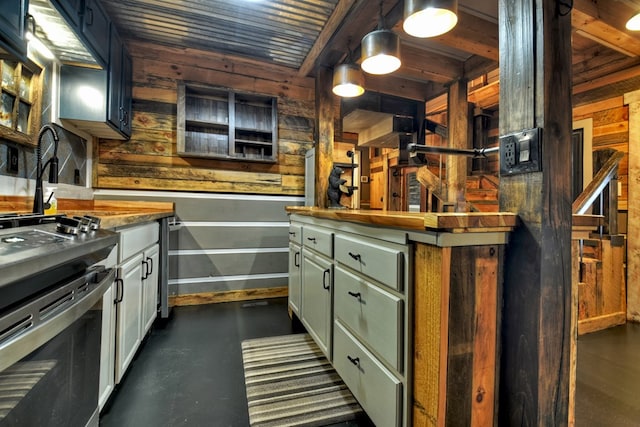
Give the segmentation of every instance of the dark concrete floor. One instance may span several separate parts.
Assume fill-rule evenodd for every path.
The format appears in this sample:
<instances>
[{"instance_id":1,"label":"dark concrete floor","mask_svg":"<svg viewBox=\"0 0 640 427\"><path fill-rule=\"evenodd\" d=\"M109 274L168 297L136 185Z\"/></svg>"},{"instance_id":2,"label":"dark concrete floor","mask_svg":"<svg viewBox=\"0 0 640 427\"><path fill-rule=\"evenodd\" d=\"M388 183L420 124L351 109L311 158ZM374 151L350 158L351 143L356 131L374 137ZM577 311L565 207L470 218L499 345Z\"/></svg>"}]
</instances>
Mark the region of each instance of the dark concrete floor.
<instances>
[{"instance_id":1,"label":"dark concrete floor","mask_svg":"<svg viewBox=\"0 0 640 427\"><path fill-rule=\"evenodd\" d=\"M101 414L100 425L104 427L151 426L157 427L190 426L249 426L240 342L246 339L287 334L291 332L291 322L288 316L286 299L274 299L267 301L240 303L227 303L204 306L182 307L174 308L171 317L164 327L155 325L125 377Z\"/></svg>"},{"instance_id":2,"label":"dark concrete floor","mask_svg":"<svg viewBox=\"0 0 640 427\"><path fill-rule=\"evenodd\" d=\"M576 427L640 426L640 324L630 323L624 325L581 336L578 341L577 381L576 388Z\"/></svg>"},{"instance_id":3,"label":"dark concrete floor","mask_svg":"<svg viewBox=\"0 0 640 427\"><path fill-rule=\"evenodd\" d=\"M175 308L168 322L157 322L130 368L128 373L101 414L100 425L104 427L170 427L184 425L192 426L237 427L248 426L248 419L240 343L246 339L287 334L293 332L287 309L287 299L274 299L266 301L231 303ZM578 341L578 364L576 402L576 427L640 426L640 324L628 324L583 336Z\"/></svg>"}]
</instances>

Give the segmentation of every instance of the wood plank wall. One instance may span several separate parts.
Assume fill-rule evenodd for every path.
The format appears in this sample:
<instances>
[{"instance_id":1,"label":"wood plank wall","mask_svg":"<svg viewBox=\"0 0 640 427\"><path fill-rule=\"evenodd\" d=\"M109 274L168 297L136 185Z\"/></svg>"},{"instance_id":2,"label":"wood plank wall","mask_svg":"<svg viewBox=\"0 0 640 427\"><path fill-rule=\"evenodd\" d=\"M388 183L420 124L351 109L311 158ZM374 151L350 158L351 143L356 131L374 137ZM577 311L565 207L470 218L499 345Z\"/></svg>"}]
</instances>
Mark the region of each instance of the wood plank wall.
<instances>
[{"instance_id":1,"label":"wood plank wall","mask_svg":"<svg viewBox=\"0 0 640 427\"><path fill-rule=\"evenodd\" d=\"M591 118L593 121L593 150L606 149L613 149L624 152L625 156L620 164L619 171L619 181L622 187L621 196L619 199L619 210L626 210L628 201L628 179L629 173L628 169L629 161L629 108L624 103L623 96L618 96L592 103L576 106L573 109L573 121Z\"/></svg>"},{"instance_id":2,"label":"wood plank wall","mask_svg":"<svg viewBox=\"0 0 640 427\"><path fill-rule=\"evenodd\" d=\"M244 193L302 195L304 191L304 154L313 144L315 112L313 79L298 77L295 70L284 67L266 65L256 61L191 49L168 48L136 41L128 46L133 60L133 131L130 141L100 140L95 152L96 165L93 179L95 188ZM176 154L176 137L177 83L181 80L229 88L241 91L278 97L278 159L276 164L181 157Z\"/></svg>"}]
</instances>

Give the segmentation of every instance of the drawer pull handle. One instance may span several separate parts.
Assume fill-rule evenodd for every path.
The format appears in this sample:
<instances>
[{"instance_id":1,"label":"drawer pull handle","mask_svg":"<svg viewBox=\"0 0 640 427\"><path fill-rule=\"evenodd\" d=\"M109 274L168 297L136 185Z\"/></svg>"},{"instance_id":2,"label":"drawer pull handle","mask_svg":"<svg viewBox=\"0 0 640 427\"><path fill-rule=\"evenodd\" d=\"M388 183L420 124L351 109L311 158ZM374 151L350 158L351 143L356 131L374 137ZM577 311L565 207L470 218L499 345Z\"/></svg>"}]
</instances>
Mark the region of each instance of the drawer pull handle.
<instances>
[{"instance_id":1,"label":"drawer pull handle","mask_svg":"<svg viewBox=\"0 0 640 427\"><path fill-rule=\"evenodd\" d=\"M294 255L294 266L296 267L300 267L299 259L300 253L299 251L296 251Z\"/></svg>"},{"instance_id":2,"label":"drawer pull handle","mask_svg":"<svg viewBox=\"0 0 640 427\"><path fill-rule=\"evenodd\" d=\"M325 290L329 290L330 289L330 285L327 285L327 275L330 275L330 269L326 269L323 273L323 277L322 281L323 287ZM329 278L330 280L330 277Z\"/></svg>"},{"instance_id":3,"label":"drawer pull handle","mask_svg":"<svg viewBox=\"0 0 640 427\"><path fill-rule=\"evenodd\" d=\"M307 240L312 241L310 242L316 243L316 238L314 237L308 237Z\"/></svg>"},{"instance_id":4,"label":"drawer pull handle","mask_svg":"<svg viewBox=\"0 0 640 427\"><path fill-rule=\"evenodd\" d=\"M347 355L348 360L355 366L358 366L359 364L359 359L358 357L352 358L351 356Z\"/></svg>"},{"instance_id":5,"label":"drawer pull handle","mask_svg":"<svg viewBox=\"0 0 640 427\"><path fill-rule=\"evenodd\" d=\"M357 292L359 293L353 293L355 292L348 291L348 294L353 297L359 299L357 300L361 300L361 293Z\"/></svg>"},{"instance_id":6,"label":"drawer pull handle","mask_svg":"<svg viewBox=\"0 0 640 427\"><path fill-rule=\"evenodd\" d=\"M289 235L294 236L297 234L294 232L289 232Z\"/></svg>"},{"instance_id":7,"label":"drawer pull handle","mask_svg":"<svg viewBox=\"0 0 640 427\"><path fill-rule=\"evenodd\" d=\"M349 256L353 258L354 260L359 261L361 260L361 255L359 254L355 254L351 252L348 252Z\"/></svg>"}]
</instances>

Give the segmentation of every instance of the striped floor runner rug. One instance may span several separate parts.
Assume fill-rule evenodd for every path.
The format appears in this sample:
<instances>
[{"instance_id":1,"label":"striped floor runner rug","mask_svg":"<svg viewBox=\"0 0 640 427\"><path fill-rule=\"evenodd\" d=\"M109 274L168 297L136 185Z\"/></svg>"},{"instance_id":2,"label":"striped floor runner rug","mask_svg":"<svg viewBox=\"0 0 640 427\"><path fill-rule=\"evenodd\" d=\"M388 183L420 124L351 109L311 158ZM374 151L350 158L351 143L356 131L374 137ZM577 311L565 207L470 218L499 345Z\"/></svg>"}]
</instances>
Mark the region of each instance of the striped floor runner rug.
<instances>
[{"instance_id":1,"label":"striped floor runner rug","mask_svg":"<svg viewBox=\"0 0 640 427\"><path fill-rule=\"evenodd\" d=\"M283 336L246 340L242 342L242 350L250 423L252 427L287 426L324 426L353 420L363 411L326 358L308 334L296 334Z\"/></svg>"}]
</instances>

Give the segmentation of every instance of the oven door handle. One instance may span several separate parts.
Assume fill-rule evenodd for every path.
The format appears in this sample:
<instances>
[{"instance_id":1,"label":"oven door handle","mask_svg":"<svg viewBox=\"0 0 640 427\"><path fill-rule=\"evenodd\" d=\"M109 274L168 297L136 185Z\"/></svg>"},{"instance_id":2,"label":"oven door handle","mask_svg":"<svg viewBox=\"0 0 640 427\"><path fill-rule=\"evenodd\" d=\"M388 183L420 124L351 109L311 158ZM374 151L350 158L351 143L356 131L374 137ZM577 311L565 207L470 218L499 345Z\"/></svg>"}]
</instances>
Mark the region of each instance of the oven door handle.
<instances>
[{"instance_id":1,"label":"oven door handle","mask_svg":"<svg viewBox=\"0 0 640 427\"><path fill-rule=\"evenodd\" d=\"M99 302L105 292L114 281L116 272L114 268L106 269L102 266L97 266L90 269L82 276L58 287L54 290L22 306L0 318L0 368L0 372L11 366L53 338L81 317Z\"/></svg>"}]
</instances>

